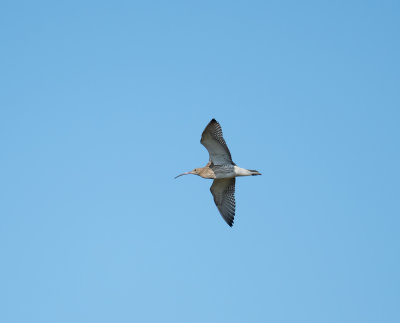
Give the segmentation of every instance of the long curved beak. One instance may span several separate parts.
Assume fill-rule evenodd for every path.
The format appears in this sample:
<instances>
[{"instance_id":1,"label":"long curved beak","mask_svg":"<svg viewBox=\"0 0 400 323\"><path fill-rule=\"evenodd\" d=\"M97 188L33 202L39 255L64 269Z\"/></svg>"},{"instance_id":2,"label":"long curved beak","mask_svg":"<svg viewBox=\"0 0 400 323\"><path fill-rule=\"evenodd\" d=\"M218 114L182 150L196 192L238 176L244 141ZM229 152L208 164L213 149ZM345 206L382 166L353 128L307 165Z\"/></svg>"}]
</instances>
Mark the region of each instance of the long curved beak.
<instances>
[{"instance_id":1,"label":"long curved beak","mask_svg":"<svg viewBox=\"0 0 400 323\"><path fill-rule=\"evenodd\" d=\"M193 171L188 171L190 172L186 172L179 175L174 178L175 179L179 177L184 175L193 174Z\"/></svg>"}]
</instances>

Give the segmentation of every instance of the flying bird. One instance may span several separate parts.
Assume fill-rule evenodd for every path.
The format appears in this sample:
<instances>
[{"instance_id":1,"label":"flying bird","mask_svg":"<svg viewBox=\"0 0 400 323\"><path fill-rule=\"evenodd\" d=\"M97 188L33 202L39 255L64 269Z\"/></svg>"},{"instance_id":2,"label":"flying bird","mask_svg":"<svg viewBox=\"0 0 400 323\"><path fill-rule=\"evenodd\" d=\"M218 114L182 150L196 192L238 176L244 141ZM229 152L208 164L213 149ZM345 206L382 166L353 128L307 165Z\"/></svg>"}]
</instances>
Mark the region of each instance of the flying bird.
<instances>
[{"instance_id":1,"label":"flying bird","mask_svg":"<svg viewBox=\"0 0 400 323\"><path fill-rule=\"evenodd\" d=\"M258 171L245 169L237 166L232 160L231 154L223 137L222 129L219 123L213 118L206 127L202 134L200 142L209 151L209 162L203 168L196 168L191 171L183 173L175 177L191 174L197 175L207 179L213 179L213 183L210 188L215 203L221 215L228 225L232 227L234 221L235 211L235 177L242 176L247 176L262 175Z\"/></svg>"}]
</instances>

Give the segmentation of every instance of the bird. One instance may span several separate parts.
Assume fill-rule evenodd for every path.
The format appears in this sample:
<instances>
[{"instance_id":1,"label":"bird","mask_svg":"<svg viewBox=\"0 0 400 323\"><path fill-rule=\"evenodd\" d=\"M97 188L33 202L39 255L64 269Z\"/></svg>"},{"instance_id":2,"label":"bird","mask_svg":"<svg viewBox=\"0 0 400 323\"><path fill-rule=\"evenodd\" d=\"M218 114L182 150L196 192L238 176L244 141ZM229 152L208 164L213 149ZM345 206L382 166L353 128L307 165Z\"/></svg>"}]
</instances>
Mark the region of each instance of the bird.
<instances>
[{"instance_id":1,"label":"bird","mask_svg":"<svg viewBox=\"0 0 400 323\"><path fill-rule=\"evenodd\" d=\"M208 151L209 155L209 161L204 167L196 168L191 171L183 173L175 177L175 179L181 176L190 174L197 175L206 179L214 179L210 189L215 203L222 217L231 228L234 222L236 204L235 199L235 187L236 177L243 176L250 176L261 175L261 173L255 170L245 169L237 166L232 160L231 154L227 145L223 137L222 129L219 123L213 118L203 131L200 142Z\"/></svg>"}]
</instances>

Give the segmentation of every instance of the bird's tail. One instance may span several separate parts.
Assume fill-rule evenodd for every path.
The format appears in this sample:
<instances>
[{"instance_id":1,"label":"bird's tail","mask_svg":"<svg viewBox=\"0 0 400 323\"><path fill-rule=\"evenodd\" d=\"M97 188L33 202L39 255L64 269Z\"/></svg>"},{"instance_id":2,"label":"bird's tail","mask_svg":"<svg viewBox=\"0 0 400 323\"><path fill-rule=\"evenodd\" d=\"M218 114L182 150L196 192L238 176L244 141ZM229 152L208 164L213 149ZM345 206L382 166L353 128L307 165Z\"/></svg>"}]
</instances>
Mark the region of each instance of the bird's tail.
<instances>
[{"instance_id":1,"label":"bird's tail","mask_svg":"<svg viewBox=\"0 0 400 323\"><path fill-rule=\"evenodd\" d=\"M249 175L253 176L258 175L263 175L261 173L255 170L248 170L251 174Z\"/></svg>"}]
</instances>

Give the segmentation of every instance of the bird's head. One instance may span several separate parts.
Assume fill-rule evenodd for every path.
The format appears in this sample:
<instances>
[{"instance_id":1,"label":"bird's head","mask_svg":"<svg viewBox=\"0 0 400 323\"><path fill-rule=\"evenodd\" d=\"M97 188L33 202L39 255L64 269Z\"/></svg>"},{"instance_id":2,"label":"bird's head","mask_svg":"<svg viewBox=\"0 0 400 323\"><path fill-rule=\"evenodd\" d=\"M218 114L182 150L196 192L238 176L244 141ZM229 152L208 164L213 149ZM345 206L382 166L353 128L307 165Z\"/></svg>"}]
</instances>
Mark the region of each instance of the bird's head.
<instances>
[{"instance_id":1,"label":"bird's head","mask_svg":"<svg viewBox=\"0 0 400 323\"><path fill-rule=\"evenodd\" d=\"M191 174L195 175L199 175L201 170L200 168L196 168L191 171L183 173L175 177L175 179L181 176Z\"/></svg>"}]
</instances>

